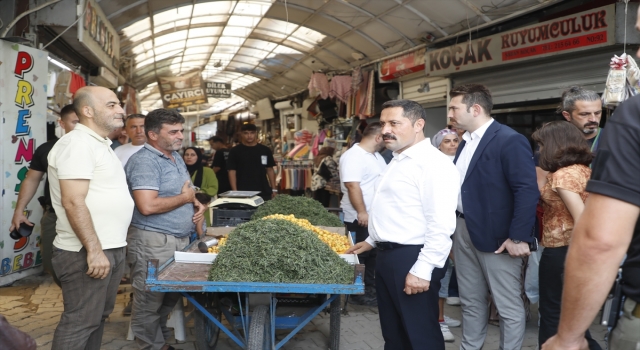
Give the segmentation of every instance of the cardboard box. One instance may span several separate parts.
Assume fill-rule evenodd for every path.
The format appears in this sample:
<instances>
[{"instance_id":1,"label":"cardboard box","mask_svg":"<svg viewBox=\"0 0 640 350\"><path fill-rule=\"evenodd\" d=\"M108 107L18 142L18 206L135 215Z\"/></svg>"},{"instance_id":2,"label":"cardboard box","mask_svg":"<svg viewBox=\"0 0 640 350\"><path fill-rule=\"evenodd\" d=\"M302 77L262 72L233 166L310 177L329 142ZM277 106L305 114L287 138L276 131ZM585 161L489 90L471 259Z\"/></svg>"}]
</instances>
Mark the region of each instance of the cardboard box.
<instances>
[{"instance_id":1,"label":"cardboard box","mask_svg":"<svg viewBox=\"0 0 640 350\"><path fill-rule=\"evenodd\" d=\"M228 227L207 227L207 230L206 235L209 236L217 237L222 236L226 236L237 227L233 226L230 226Z\"/></svg>"}]
</instances>

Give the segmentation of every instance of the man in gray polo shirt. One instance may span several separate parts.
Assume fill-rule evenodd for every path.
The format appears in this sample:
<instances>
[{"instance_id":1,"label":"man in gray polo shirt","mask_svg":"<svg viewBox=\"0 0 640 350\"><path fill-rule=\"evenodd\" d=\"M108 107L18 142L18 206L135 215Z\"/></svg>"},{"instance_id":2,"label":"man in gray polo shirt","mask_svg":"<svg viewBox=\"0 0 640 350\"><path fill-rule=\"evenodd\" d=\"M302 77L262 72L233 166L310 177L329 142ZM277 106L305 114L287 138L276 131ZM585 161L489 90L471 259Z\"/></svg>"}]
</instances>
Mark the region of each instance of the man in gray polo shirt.
<instances>
[{"instance_id":1,"label":"man in gray polo shirt","mask_svg":"<svg viewBox=\"0 0 640 350\"><path fill-rule=\"evenodd\" d=\"M133 302L131 328L140 349L166 350L170 348L166 341L172 335L166 325L167 317L181 296L177 293L144 292L147 264L149 259L158 259L161 265L172 257L175 251L183 249L189 243L189 235L195 231L195 221L202 217L205 207L195 199L195 193L185 164L181 156L176 152L182 147L184 118L175 110L157 109L147 114L144 125L147 141L143 148L131 156L125 167L127 182L135 203L135 207L131 224L127 235L128 251L127 261L131 268L131 276L133 291Z\"/></svg>"}]
</instances>

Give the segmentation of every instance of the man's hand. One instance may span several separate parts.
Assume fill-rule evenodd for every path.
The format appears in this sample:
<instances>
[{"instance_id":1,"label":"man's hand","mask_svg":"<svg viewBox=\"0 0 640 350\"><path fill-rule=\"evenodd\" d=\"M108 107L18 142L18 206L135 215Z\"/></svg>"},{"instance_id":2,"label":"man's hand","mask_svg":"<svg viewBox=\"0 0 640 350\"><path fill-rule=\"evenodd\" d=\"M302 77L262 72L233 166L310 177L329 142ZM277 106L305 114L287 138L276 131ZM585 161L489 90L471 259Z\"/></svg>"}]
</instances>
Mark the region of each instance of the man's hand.
<instances>
[{"instance_id":1,"label":"man's hand","mask_svg":"<svg viewBox=\"0 0 640 350\"><path fill-rule=\"evenodd\" d=\"M110 263L108 259L102 250L99 250L94 253L87 253L87 257L88 269L86 274L93 278L98 278L103 279L108 276L111 268Z\"/></svg>"},{"instance_id":2,"label":"man's hand","mask_svg":"<svg viewBox=\"0 0 640 350\"><path fill-rule=\"evenodd\" d=\"M181 192L181 194L186 196L185 201L187 203L195 201L195 191L192 187L191 182L190 180L187 180L183 185Z\"/></svg>"},{"instance_id":3,"label":"man's hand","mask_svg":"<svg viewBox=\"0 0 640 350\"><path fill-rule=\"evenodd\" d=\"M531 254L528 243L526 242L514 243L511 239L507 239L494 254L500 254L506 249L512 258L528 256Z\"/></svg>"},{"instance_id":4,"label":"man's hand","mask_svg":"<svg viewBox=\"0 0 640 350\"><path fill-rule=\"evenodd\" d=\"M428 291L430 286L430 281L420 278L408 272L405 282L405 288L402 290L408 295L416 294Z\"/></svg>"},{"instance_id":5,"label":"man's hand","mask_svg":"<svg viewBox=\"0 0 640 350\"><path fill-rule=\"evenodd\" d=\"M276 196L279 194L275 191L272 192L272 198L271 196L272 199L276 197Z\"/></svg>"},{"instance_id":6,"label":"man's hand","mask_svg":"<svg viewBox=\"0 0 640 350\"><path fill-rule=\"evenodd\" d=\"M357 214L358 225L360 226L367 227L368 225L368 223L369 217L367 212L363 212Z\"/></svg>"},{"instance_id":7,"label":"man's hand","mask_svg":"<svg viewBox=\"0 0 640 350\"><path fill-rule=\"evenodd\" d=\"M193 217L193 222L196 223L202 219L207 208L208 207L204 205L197 200L194 200L194 206L196 210L196 211Z\"/></svg>"},{"instance_id":8,"label":"man's hand","mask_svg":"<svg viewBox=\"0 0 640 350\"><path fill-rule=\"evenodd\" d=\"M572 342L568 342L564 341L557 335L555 335L547 340L542 346L540 350L585 350L589 349L588 342L584 337L578 340Z\"/></svg>"},{"instance_id":9,"label":"man's hand","mask_svg":"<svg viewBox=\"0 0 640 350\"><path fill-rule=\"evenodd\" d=\"M21 223L25 223L30 226L34 226L34 224L29 221L22 210L18 211L15 211L12 219L10 229L9 227L9 232L11 232L15 229L19 228Z\"/></svg>"},{"instance_id":10,"label":"man's hand","mask_svg":"<svg viewBox=\"0 0 640 350\"><path fill-rule=\"evenodd\" d=\"M370 250L374 248L371 245L365 241L363 241L356 244L347 250L344 254L360 254Z\"/></svg>"}]
</instances>

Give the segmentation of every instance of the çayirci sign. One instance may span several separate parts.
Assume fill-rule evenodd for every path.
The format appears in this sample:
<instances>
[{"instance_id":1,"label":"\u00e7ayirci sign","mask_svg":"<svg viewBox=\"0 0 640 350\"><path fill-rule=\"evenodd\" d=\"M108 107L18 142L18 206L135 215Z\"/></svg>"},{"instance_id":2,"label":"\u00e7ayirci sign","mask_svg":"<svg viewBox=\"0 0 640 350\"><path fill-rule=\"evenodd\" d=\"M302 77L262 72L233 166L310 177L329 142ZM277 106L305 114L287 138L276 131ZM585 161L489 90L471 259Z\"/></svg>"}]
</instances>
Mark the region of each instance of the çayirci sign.
<instances>
[{"instance_id":1,"label":"\u00e7ayirci sign","mask_svg":"<svg viewBox=\"0 0 640 350\"><path fill-rule=\"evenodd\" d=\"M25 212L29 219L35 226L32 235L15 240L10 237L9 228L19 192L35 150L39 144L46 142L46 123L48 56L46 52L25 46L0 40L0 112L4 120L0 125L0 138L2 142L2 154L0 165L2 188L2 198L0 202L0 285L8 284L16 280L40 272L32 268L41 265L40 242L42 208L36 199L43 194L43 184L39 187L32 201L27 205Z\"/></svg>"},{"instance_id":2,"label":"\u00e7ayirci sign","mask_svg":"<svg viewBox=\"0 0 640 350\"><path fill-rule=\"evenodd\" d=\"M530 59L609 45L615 43L615 4L590 10L529 26L436 50L427 52L425 56L426 61L425 68L426 75L432 76L447 75L453 73Z\"/></svg>"},{"instance_id":3,"label":"\u00e7ayirci sign","mask_svg":"<svg viewBox=\"0 0 640 350\"><path fill-rule=\"evenodd\" d=\"M185 107L193 105L203 104L207 102L207 97L203 88L202 87L202 81L200 72L193 72L180 77L158 77L158 85L161 93L163 104L165 108L172 108Z\"/></svg>"}]
</instances>

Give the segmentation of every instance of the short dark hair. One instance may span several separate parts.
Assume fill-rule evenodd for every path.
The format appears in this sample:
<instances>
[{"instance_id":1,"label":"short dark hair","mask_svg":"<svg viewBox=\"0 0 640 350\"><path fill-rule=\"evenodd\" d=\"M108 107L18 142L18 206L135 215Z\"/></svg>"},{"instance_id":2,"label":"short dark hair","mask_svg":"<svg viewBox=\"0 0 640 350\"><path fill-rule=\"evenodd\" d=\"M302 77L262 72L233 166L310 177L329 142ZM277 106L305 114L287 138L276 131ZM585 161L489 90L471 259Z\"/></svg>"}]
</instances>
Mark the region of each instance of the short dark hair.
<instances>
[{"instance_id":1,"label":"short dark hair","mask_svg":"<svg viewBox=\"0 0 640 350\"><path fill-rule=\"evenodd\" d=\"M72 113L77 114L76 112L73 104L68 104L61 109L60 114L60 118L64 120L67 117Z\"/></svg>"},{"instance_id":2,"label":"short dark hair","mask_svg":"<svg viewBox=\"0 0 640 350\"><path fill-rule=\"evenodd\" d=\"M257 131L257 126L254 124L250 123L246 123L241 125L240 131Z\"/></svg>"},{"instance_id":3,"label":"short dark hair","mask_svg":"<svg viewBox=\"0 0 640 350\"><path fill-rule=\"evenodd\" d=\"M213 136L208 139L209 142L217 143L215 142L223 143L224 145L224 141L221 137L217 136Z\"/></svg>"},{"instance_id":4,"label":"short dark hair","mask_svg":"<svg viewBox=\"0 0 640 350\"><path fill-rule=\"evenodd\" d=\"M545 124L533 133L532 138L541 148L540 152L539 163L540 168L546 171L554 172L561 168L576 164L589 165L593 159L593 155L588 144L580 130L570 123L563 121L554 121Z\"/></svg>"},{"instance_id":5,"label":"short dark hair","mask_svg":"<svg viewBox=\"0 0 640 350\"><path fill-rule=\"evenodd\" d=\"M161 108L151 111L145 118L144 126L145 128L145 136L150 137L148 133L152 131L157 134L159 134L162 128L163 124L176 125L174 124L184 123L185 121L184 117L175 109L167 109Z\"/></svg>"},{"instance_id":6,"label":"short dark hair","mask_svg":"<svg viewBox=\"0 0 640 350\"><path fill-rule=\"evenodd\" d=\"M601 99L597 92L590 90L583 89L582 87L574 85L570 87L562 93L562 100L561 104L558 108L557 112L560 113L566 111L570 113L575 109L575 103L578 101L587 101L589 102L601 100Z\"/></svg>"},{"instance_id":7,"label":"short dark hair","mask_svg":"<svg viewBox=\"0 0 640 350\"><path fill-rule=\"evenodd\" d=\"M463 96L462 101L467 107L467 112L469 112L471 107L475 104L477 104L482 107L487 114L491 113L493 106L492 96L490 90L485 85L479 84L465 84L454 87L449 94L451 99L458 96Z\"/></svg>"},{"instance_id":8,"label":"short dark hair","mask_svg":"<svg viewBox=\"0 0 640 350\"><path fill-rule=\"evenodd\" d=\"M381 126L380 122L372 122L367 125L362 133L362 137L364 138L374 136L376 136L381 133L382 126Z\"/></svg>"},{"instance_id":9,"label":"short dark hair","mask_svg":"<svg viewBox=\"0 0 640 350\"><path fill-rule=\"evenodd\" d=\"M391 100L382 104L382 110L389 108L401 107L403 110L402 116L409 119L414 124L418 119L422 119L426 121L426 113L423 107L418 103L414 101L408 100Z\"/></svg>"},{"instance_id":10,"label":"short dark hair","mask_svg":"<svg viewBox=\"0 0 640 350\"><path fill-rule=\"evenodd\" d=\"M126 125L128 121L133 119L140 118L145 119L146 117L145 115L141 114L132 114L128 116L127 117L124 123L126 127Z\"/></svg>"}]
</instances>

